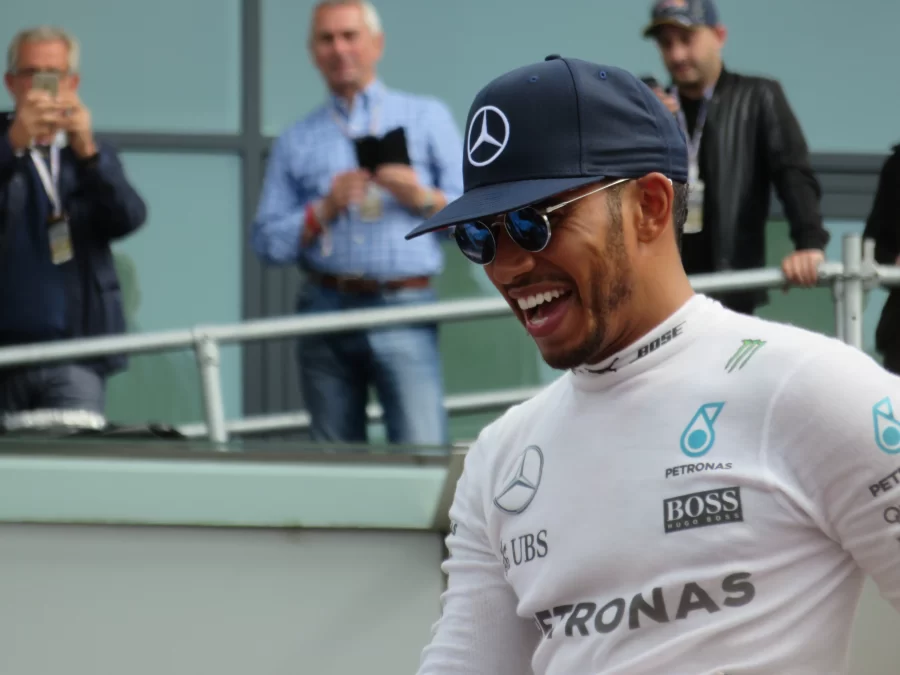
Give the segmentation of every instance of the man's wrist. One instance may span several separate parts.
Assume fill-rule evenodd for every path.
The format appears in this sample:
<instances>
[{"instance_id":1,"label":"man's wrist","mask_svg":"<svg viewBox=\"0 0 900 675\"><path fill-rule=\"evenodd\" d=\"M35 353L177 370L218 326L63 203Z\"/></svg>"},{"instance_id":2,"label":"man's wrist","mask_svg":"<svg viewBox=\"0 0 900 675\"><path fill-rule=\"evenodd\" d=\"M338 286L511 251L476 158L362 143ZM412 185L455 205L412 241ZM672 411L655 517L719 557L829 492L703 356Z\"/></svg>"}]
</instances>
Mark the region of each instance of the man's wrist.
<instances>
[{"instance_id":1,"label":"man's wrist","mask_svg":"<svg viewBox=\"0 0 900 675\"><path fill-rule=\"evenodd\" d=\"M92 136L84 141L71 144L74 152L79 159L86 160L98 155L98 149Z\"/></svg>"},{"instance_id":2,"label":"man's wrist","mask_svg":"<svg viewBox=\"0 0 900 675\"><path fill-rule=\"evenodd\" d=\"M337 217L338 213L330 194L315 203L316 214L319 219L321 224L325 226L329 224Z\"/></svg>"},{"instance_id":3,"label":"man's wrist","mask_svg":"<svg viewBox=\"0 0 900 675\"><path fill-rule=\"evenodd\" d=\"M441 208L442 194L436 189L428 187L423 187L416 202L416 210L422 218L428 218Z\"/></svg>"}]
</instances>

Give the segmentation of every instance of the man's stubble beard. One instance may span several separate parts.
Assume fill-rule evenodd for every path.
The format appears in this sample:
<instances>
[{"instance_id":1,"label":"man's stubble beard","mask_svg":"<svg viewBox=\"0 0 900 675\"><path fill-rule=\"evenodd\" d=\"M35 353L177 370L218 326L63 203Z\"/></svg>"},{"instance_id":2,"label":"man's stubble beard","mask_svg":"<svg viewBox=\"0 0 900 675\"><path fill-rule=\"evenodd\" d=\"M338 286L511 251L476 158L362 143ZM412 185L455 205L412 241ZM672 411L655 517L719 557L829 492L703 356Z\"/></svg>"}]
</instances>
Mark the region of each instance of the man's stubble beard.
<instances>
[{"instance_id":1,"label":"man's stubble beard","mask_svg":"<svg viewBox=\"0 0 900 675\"><path fill-rule=\"evenodd\" d=\"M610 210L610 225L608 229L604 254L605 260L597 260L592 270L590 282L590 297L581 297L584 311L589 315L590 332L578 346L565 352L542 355L546 363L552 368L560 370L570 370L586 364L598 362L607 337L607 332L610 315L621 307L631 296L633 287L632 278L625 245L620 206L612 199L607 203Z\"/></svg>"}]
</instances>

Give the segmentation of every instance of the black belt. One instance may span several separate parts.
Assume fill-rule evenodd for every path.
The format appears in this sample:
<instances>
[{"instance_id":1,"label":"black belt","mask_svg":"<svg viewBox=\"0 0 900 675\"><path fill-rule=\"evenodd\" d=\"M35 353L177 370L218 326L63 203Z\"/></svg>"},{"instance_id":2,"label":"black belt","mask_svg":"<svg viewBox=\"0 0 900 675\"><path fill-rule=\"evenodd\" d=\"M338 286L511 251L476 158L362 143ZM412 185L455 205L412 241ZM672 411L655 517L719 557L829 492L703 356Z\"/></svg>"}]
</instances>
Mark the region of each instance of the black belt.
<instances>
[{"instance_id":1,"label":"black belt","mask_svg":"<svg viewBox=\"0 0 900 675\"><path fill-rule=\"evenodd\" d=\"M425 276L413 277L391 280L379 280L350 276L341 276L308 271L307 275L309 282L324 288L352 294L377 294L381 292L408 289L423 289L430 287L430 278Z\"/></svg>"}]
</instances>

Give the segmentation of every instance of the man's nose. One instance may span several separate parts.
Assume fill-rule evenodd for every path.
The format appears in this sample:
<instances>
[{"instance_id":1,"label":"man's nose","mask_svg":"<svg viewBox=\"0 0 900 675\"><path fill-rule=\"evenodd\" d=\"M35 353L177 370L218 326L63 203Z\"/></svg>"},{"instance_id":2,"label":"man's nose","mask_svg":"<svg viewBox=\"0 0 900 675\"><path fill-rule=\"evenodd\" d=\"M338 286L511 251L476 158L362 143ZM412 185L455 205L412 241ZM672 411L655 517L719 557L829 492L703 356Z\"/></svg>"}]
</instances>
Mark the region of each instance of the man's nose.
<instances>
[{"instance_id":1,"label":"man's nose","mask_svg":"<svg viewBox=\"0 0 900 675\"><path fill-rule=\"evenodd\" d=\"M491 264L491 274L495 282L502 285L512 284L532 271L535 266L535 254L525 250L513 242L504 228L499 228L495 233L497 244L497 248L494 260Z\"/></svg>"},{"instance_id":2,"label":"man's nose","mask_svg":"<svg viewBox=\"0 0 900 675\"><path fill-rule=\"evenodd\" d=\"M335 53L342 56L346 55L350 51L351 47L350 41L342 38L339 38L334 41L333 45Z\"/></svg>"},{"instance_id":3,"label":"man's nose","mask_svg":"<svg viewBox=\"0 0 900 675\"><path fill-rule=\"evenodd\" d=\"M680 43L674 42L666 47L668 60L675 63L679 63L686 60L688 53L687 46Z\"/></svg>"}]
</instances>

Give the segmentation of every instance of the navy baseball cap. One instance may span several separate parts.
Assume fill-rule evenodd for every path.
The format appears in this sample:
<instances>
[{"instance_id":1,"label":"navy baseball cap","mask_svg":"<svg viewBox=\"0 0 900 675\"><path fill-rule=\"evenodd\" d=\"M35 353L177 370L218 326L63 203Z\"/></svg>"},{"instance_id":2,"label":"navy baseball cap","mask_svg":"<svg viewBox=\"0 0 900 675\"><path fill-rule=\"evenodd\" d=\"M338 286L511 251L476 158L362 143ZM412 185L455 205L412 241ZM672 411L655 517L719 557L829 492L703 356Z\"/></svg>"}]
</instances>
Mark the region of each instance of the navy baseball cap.
<instances>
[{"instance_id":1,"label":"navy baseball cap","mask_svg":"<svg viewBox=\"0 0 900 675\"><path fill-rule=\"evenodd\" d=\"M719 18L717 9L713 0L658 0L651 10L651 20L643 33L644 37L654 37L661 26L670 25L691 29L703 26L713 27L719 24Z\"/></svg>"},{"instance_id":2,"label":"navy baseball cap","mask_svg":"<svg viewBox=\"0 0 900 675\"><path fill-rule=\"evenodd\" d=\"M656 171L678 182L688 182L688 159L686 142L675 118L645 83L622 69L553 55L540 62L513 70L493 80L476 95L467 118L463 164L464 194L408 233L407 239L454 225L513 210L545 200L557 194L609 178L637 178Z\"/></svg>"}]
</instances>

